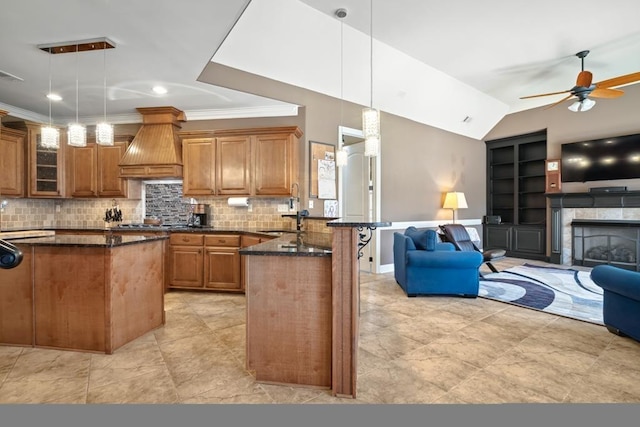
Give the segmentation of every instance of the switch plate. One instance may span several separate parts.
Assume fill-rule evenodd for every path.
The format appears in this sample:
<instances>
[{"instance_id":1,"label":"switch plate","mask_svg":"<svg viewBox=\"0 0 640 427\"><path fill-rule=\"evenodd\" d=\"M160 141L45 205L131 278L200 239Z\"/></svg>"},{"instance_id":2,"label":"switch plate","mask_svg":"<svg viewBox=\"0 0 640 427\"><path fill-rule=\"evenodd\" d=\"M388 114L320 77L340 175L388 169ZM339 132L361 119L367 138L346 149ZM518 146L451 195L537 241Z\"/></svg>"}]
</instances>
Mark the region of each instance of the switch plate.
<instances>
[{"instance_id":1,"label":"switch plate","mask_svg":"<svg viewBox=\"0 0 640 427\"><path fill-rule=\"evenodd\" d=\"M278 204L278 212L281 213L287 213L288 211L288 205L286 204Z\"/></svg>"},{"instance_id":2,"label":"switch plate","mask_svg":"<svg viewBox=\"0 0 640 427\"><path fill-rule=\"evenodd\" d=\"M314 202L313 200L309 200L308 204L309 208L309 209L313 209L314 207Z\"/></svg>"}]
</instances>

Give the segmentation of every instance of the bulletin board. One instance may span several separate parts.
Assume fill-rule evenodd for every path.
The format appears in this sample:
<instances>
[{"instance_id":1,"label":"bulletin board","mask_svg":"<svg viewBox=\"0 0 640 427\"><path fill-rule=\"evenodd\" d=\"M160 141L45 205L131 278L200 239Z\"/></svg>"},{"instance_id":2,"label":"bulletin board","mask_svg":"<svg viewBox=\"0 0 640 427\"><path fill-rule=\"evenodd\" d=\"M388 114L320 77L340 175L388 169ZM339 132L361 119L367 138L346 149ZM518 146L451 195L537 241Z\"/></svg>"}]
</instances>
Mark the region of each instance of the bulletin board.
<instances>
[{"instance_id":1,"label":"bulletin board","mask_svg":"<svg viewBox=\"0 0 640 427\"><path fill-rule=\"evenodd\" d=\"M320 199L336 199L337 195L335 155L335 145L320 142L310 141L310 197L316 197Z\"/></svg>"}]
</instances>

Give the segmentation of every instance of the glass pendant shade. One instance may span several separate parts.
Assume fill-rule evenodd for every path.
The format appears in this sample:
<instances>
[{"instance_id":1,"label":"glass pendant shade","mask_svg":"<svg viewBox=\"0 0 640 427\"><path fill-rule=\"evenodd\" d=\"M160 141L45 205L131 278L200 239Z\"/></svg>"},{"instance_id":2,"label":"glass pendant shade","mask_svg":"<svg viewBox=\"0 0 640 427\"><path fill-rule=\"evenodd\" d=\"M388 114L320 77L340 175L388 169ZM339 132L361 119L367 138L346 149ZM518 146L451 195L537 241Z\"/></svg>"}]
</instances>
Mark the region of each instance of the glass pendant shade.
<instances>
[{"instance_id":1,"label":"glass pendant shade","mask_svg":"<svg viewBox=\"0 0 640 427\"><path fill-rule=\"evenodd\" d=\"M374 137L379 137L380 133L380 120L379 111L375 109L371 108L364 108L362 113L363 125L363 134L365 138Z\"/></svg>"},{"instance_id":2,"label":"glass pendant shade","mask_svg":"<svg viewBox=\"0 0 640 427\"><path fill-rule=\"evenodd\" d=\"M87 144L86 127L81 124L77 123L73 123L68 125L68 145L79 147L85 147Z\"/></svg>"},{"instance_id":3,"label":"glass pendant shade","mask_svg":"<svg viewBox=\"0 0 640 427\"><path fill-rule=\"evenodd\" d=\"M113 126L108 123L104 122L96 124L96 142L101 145L105 145L110 146L114 145L114 133Z\"/></svg>"},{"instance_id":4,"label":"glass pendant shade","mask_svg":"<svg viewBox=\"0 0 640 427\"><path fill-rule=\"evenodd\" d=\"M51 126L45 126L41 128L41 134L40 145L44 148L55 149L59 149L59 130Z\"/></svg>"},{"instance_id":5,"label":"glass pendant shade","mask_svg":"<svg viewBox=\"0 0 640 427\"><path fill-rule=\"evenodd\" d=\"M365 148L364 155L368 157L375 157L379 154L380 146L380 140L379 136L372 136L365 138Z\"/></svg>"},{"instance_id":6,"label":"glass pendant shade","mask_svg":"<svg viewBox=\"0 0 640 427\"><path fill-rule=\"evenodd\" d=\"M347 151L343 149L339 149L336 153L336 166L341 167L347 166L348 160L348 155Z\"/></svg>"}]
</instances>

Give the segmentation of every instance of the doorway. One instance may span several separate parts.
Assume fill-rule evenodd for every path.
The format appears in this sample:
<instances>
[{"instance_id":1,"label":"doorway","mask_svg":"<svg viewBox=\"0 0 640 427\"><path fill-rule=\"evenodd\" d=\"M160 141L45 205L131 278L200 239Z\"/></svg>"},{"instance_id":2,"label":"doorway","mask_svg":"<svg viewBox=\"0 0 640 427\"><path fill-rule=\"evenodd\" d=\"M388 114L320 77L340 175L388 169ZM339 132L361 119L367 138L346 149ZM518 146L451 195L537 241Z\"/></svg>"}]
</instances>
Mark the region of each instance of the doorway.
<instances>
[{"instance_id":1,"label":"doorway","mask_svg":"<svg viewBox=\"0 0 640 427\"><path fill-rule=\"evenodd\" d=\"M339 169L338 174L339 184L339 217L347 217L355 222L360 221L364 222L375 221L379 219L379 196L377 190L376 178L379 174L379 157L372 158L364 156L364 139L361 130L339 126L339 149L344 148L347 153L347 165ZM377 273L379 269L379 250L377 246L377 238L378 232L374 231L370 241L363 249L359 262L361 270Z\"/></svg>"}]
</instances>

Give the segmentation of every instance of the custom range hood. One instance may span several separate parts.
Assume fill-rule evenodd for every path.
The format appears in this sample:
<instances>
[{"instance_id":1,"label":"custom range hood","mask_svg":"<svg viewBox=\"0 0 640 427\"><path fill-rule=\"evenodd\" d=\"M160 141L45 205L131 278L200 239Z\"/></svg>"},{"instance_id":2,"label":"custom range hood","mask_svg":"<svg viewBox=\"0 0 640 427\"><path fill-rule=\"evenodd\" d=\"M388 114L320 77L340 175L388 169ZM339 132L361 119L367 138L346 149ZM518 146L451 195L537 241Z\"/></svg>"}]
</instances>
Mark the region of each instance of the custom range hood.
<instances>
[{"instance_id":1,"label":"custom range hood","mask_svg":"<svg viewBox=\"0 0 640 427\"><path fill-rule=\"evenodd\" d=\"M119 163L120 171L120 177L125 178L182 178L183 174L182 149L178 133L181 127L181 122L186 121L184 112L173 107L150 107L136 109L143 117L143 123Z\"/></svg>"}]
</instances>

